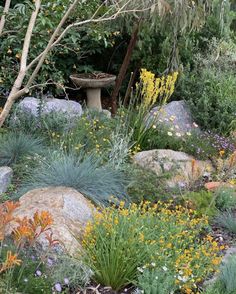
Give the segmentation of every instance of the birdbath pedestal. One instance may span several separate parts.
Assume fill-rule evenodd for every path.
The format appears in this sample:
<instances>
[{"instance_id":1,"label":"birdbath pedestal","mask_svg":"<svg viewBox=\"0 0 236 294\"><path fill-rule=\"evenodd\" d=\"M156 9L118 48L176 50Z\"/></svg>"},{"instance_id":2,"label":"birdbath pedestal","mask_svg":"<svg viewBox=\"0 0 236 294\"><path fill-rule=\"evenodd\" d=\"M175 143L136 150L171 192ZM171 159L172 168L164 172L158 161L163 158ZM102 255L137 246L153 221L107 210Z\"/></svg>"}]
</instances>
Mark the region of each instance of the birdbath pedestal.
<instances>
[{"instance_id":1,"label":"birdbath pedestal","mask_svg":"<svg viewBox=\"0 0 236 294\"><path fill-rule=\"evenodd\" d=\"M101 97L101 89L107 87L111 85L114 85L116 78L116 76L108 74L100 73L98 74L85 74L71 75L70 77L76 86L84 88L86 90L87 100L87 107L95 109L99 111L102 111Z\"/></svg>"}]
</instances>

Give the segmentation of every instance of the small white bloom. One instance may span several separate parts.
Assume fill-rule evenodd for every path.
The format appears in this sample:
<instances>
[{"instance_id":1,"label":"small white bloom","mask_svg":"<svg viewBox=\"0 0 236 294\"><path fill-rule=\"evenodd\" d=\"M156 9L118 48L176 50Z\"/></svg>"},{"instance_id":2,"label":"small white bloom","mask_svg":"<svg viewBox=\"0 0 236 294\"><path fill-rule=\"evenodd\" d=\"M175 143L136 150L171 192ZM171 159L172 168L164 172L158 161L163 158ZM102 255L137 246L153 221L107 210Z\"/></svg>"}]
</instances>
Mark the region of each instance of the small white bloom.
<instances>
[{"instance_id":1,"label":"small white bloom","mask_svg":"<svg viewBox=\"0 0 236 294\"><path fill-rule=\"evenodd\" d=\"M157 266L156 265L156 263L152 262L151 265L153 267Z\"/></svg>"},{"instance_id":2,"label":"small white bloom","mask_svg":"<svg viewBox=\"0 0 236 294\"><path fill-rule=\"evenodd\" d=\"M191 132L187 132L187 134L186 132L187 136L191 136Z\"/></svg>"},{"instance_id":3,"label":"small white bloom","mask_svg":"<svg viewBox=\"0 0 236 294\"><path fill-rule=\"evenodd\" d=\"M198 126L194 121L193 126L196 128L198 128Z\"/></svg>"},{"instance_id":4,"label":"small white bloom","mask_svg":"<svg viewBox=\"0 0 236 294\"><path fill-rule=\"evenodd\" d=\"M181 137L181 135L178 131L176 134L177 137Z\"/></svg>"},{"instance_id":5,"label":"small white bloom","mask_svg":"<svg viewBox=\"0 0 236 294\"><path fill-rule=\"evenodd\" d=\"M167 271L169 269L165 266L162 267L164 271Z\"/></svg>"},{"instance_id":6,"label":"small white bloom","mask_svg":"<svg viewBox=\"0 0 236 294\"><path fill-rule=\"evenodd\" d=\"M177 277L179 281L182 281L183 280L182 276L178 275L178 277Z\"/></svg>"},{"instance_id":7,"label":"small white bloom","mask_svg":"<svg viewBox=\"0 0 236 294\"><path fill-rule=\"evenodd\" d=\"M152 128L155 129L156 129L156 125L153 125Z\"/></svg>"},{"instance_id":8,"label":"small white bloom","mask_svg":"<svg viewBox=\"0 0 236 294\"><path fill-rule=\"evenodd\" d=\"M172 132L168 132L167 134L168 136L172 136L173 135Z\"/></svg>"},{"instance_id":9,"label":"small white bloom","mask_svg":"<svg viewBox=\"0 0 236 294\"><path fill-rule=\"evenodd\" d=\"M142 268L138 267L137 270L142 273L144 272Z\"/></svg>"}]
</instances>

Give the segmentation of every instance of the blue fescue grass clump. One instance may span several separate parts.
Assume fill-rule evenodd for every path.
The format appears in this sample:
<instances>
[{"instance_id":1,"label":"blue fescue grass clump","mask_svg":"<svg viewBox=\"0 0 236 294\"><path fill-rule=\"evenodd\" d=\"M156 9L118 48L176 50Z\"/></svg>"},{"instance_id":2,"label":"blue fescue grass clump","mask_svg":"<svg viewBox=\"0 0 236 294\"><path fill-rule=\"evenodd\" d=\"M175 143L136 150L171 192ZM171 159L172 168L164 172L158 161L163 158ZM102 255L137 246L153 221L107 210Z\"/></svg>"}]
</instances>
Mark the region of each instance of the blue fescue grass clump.
<instances>
[{"instance_id":1,"label":"blue fescue grass clump","mask_svg":"<svg viewBox=\"0 0 236 294\"><path fill-rule=\"evenodd\" d=\"M27 156L31 156L35 154L39 154L43 151L43 147L42 140L29 135L22 132L9 132L0 136L0 166L7 165L11 165L17 163L22 159Z\"/></svg>"},{"instance_id":2,"label":"blue fescue grass clump","mask_svg":"<svg viewBox=\"0 0 236 294\"><path fill-rule=\"evenodd\" d=\"M47 159L43 160L40 166L35 170L33 170L31 174L23 184L19 194L21 195L32 189L54 186L54 187L59 186L70 187L75 189L83 194L96 204L107 204L112 195L120 200L126 197L126 188L127 180L125 176L121 171L113 169L108 166L101 166L99 160L92 156L85 157L81 155L79 157L73 154L68 155L59 153L59 154L50 155Z\"/></svg>"},{"instance_id":3,"label":"blue fescue grass clump","mask_svg":"<svg viewBox=\"0 0 236 294\"><path fill-rule=\"evenodd\" d=\"M235 255L231 255L221 267L219 277L220 282L223 284L226 290L224 293L236 293L236 278L235 280L236 272L236 257Z\"/></svg>"}]
</instances>

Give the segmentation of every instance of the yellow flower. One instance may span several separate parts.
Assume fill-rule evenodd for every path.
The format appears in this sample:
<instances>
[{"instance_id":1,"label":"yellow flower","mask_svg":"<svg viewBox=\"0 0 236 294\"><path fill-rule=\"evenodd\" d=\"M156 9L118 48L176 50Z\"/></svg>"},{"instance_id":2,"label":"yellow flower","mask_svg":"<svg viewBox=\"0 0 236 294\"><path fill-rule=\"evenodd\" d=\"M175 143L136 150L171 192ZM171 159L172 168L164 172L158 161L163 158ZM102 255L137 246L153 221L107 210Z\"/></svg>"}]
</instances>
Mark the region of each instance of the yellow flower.
<instances>
[{"instance_id":1,"label":"yellow flower","mask_svg":"<svg viewBox=\"0 0 236 294\"><path fill-rule=\"evenodd\" d=\"M223 151L222 149L219 153L220 157L224 157L223 156L225 153L224 149Z\"/></svg>"}]
</instances>

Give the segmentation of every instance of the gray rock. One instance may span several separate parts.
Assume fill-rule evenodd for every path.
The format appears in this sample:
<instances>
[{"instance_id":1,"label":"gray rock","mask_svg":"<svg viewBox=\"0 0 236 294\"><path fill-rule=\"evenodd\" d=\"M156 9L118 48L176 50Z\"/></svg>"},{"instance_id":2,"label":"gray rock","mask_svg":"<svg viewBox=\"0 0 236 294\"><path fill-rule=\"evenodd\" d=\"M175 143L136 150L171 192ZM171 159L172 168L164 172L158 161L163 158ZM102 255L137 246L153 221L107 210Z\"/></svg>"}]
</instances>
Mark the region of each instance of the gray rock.
<instances>
[{"instance_id":1,"label":"gray rock","mask_svg":"<svg viewBox=\"0 0 236 294\"><path fill-rule=\"evenodd\" d=\"M63 99L49 98L44 99L42 103L40 99L39 99L32 97L26 97L20 102L18 106L22 111L27 112L35 116L39 115L38 114L38 109L41 102L42 104L42 112L43 114L47 114L53 112L65 113L69 115L71 117L79 117L83 114L82 107L78 102Z\"/></svg>"},{"instance_id":2,"label":"gray rock","mask_svg":"<svg viewBox=\"0 0 236 294\"><path fill-rule=\"evenodd\" d=\"M11 182L13 175L13 170L9 167L5 166L7 167L0 167L0 194L6 192L8 188L11 183Z\"/></svg>"},{"instance_id":3,"label":"gray rock","mask_svg":"<svg viewBox=\"0 0 236 294\"><path fill-rule=\"evenodd\" d=\"M157 124L161 124L165 125L170 128L173 128L174 131L184 134L184 133L189 132L195 130L199 131L199 129L196 124L195 124L193 119L189 108L185 101L181 100L182 101L174 101L167 104L162 107L161 109L158 107L153 108L150 113L150 117L148 119L149 122L153 122Z\"/></svg>"},{"instance_id":4,"label":"gray rock","mask_svg":"<svg viewBox=\"0 0 236 294\"><path fill-rule=\"evenodd\" d=\"M50 227L54 239L60 240L60 244L71 254L77 254L81 246L79 240L81 240L83 234L83 230L89 220L93 219L93 213L95 212L95 208L90 201L85 198L82 194L72 188L64 187L48 187L46 188L36 189L28 192L19 199L20 205L14 213L14 217L23 218L25 217L32 218L36 211L40 212L45 211L49 212L53 220L53 223ZM43 250L47 248L48 242L43 235L42 238L38 239L38 243L42 246ZM9 234L17 224L13 222L9 229Z\"/></svg>"},{"instance_id":5,"label":"gray rock","mask_svg":"<svg viewBox=\"0 0 236 294\"><path fill-rule=\"evenodd\" d=\"M137 153L134 157L134 162L139 165L154 172L159 176L163 175L165 173L170 173L171 177L166 182L167 186L171 188L180 187L184 187L189 185L191 181L195 180L200 177L204 176L205 173L212 172L214 169L210 161L204 161L196 160L191 156L185 153L166 149L159 149L155 150L145 151ZM194 172L193 169L193 162L194 164Z\"/></svg>"}]
</instances>

